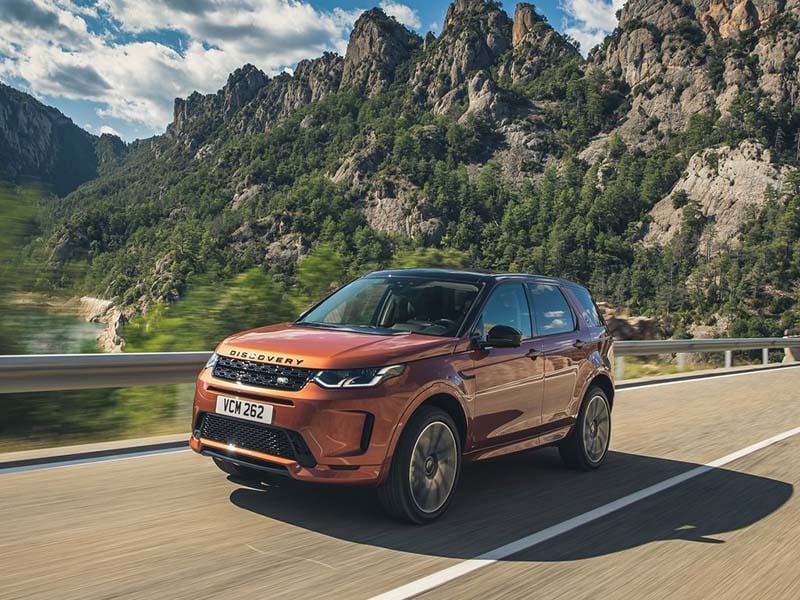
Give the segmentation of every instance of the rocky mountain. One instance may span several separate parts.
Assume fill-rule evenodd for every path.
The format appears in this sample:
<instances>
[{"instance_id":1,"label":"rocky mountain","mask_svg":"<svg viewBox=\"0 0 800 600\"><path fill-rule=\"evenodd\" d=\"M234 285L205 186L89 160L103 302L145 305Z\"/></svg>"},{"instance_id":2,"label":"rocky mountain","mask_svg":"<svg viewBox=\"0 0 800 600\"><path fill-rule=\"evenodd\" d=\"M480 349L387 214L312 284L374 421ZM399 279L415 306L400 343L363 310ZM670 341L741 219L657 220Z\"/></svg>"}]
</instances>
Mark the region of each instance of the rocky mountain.
<instances>
[{"instance_id":1,"label":"rocky mountain","mask_svg":"<svg viewBox=\"0 0 800 600\"><path fill-rule=\"evenodd\" d=\"M632 102L626 120L615 130L628 142L653 146L662 138L684 130L691 115L716 110L728 116L741 94L749 93L774 106L794 106L798 91L797 58L800 48L800 3L793 0L654 0L647 2L629 1L619 14L619 28L592 54L591 63L623 81L631 88Z\"/></svg>"},{"instance_id":2,"label":"rocky mountain","mask_svg":"<svg viewBox=\"0 0 800 600\"><path fill-rule=\"evenodd\" d=\"M455 0L448 10L440 36L419 36L376 8L363 13L356 22L344 57L331 53L299 63L293 72L271 77L249 63L233 73L218 93L176 99L173 120L164 134L129 146L124 158L65 198L29 252L57 272L71 266L84 274L83 290L141 310L182 297L202 277L227 278L252 267L263 268L282 285L291 283L302 258L333 247L351 272L391 262L396 254L427 246L462 253L469 265L495 269L522 269L563 275L584 281L616 305L631 304L638 313L683 311L697 319L720 311L736 286L754 289L755 259L743 265L729 258L763 254L765 221L786 219L800 154L800 112L796 111L800 10L797 0L630 0L619 13L619 28L584 60L573 43L553 29L531 4L519 4L511 17L493 0ZM788 285L794 274L772 272L768 289ZM769 301L754 297L745 317L764 314ZM688 279L710 283L685 287ZM792 244L792 227L781 230Z\"/></svg>"},{"instance_id":3,"label":"rocky mountain","mask_svg":"<svg viewBox=\"0 0 800 600\"><path fill-rule=\"evenodd\" d=\"M68 193L84 182L97 177L102 164L111 164L121 156L124 150L124 144L119 138L107 134L99 137L87 133L56 109L43 105L31 96L0 83L0 179L13 183L42 183L50 186L59 196Z\"/></svg>"},{"instance_id":4,"label":"rocky mountain","mask_svg":"<svg viewBox=\"0 0 800 600\"><path fill-rule=\"evenodd\" d=\"M742 128L751 140L762 138L762 144L749 142L735 149L725 145L693 155L684 175L671 194L655 206L648 217L653 222L646 227L645 244L666 245L680 228L681 210L673 200L677 194L697 201L709 231L702 234L704 247L713 248L712 253L737 244L738 233L750 208L763 206L768 190L780 191L790 170L781 167L782 160L769 151L769 146L783 152L789 144L800 148L800 139L789 139L788 128L793 126L798 87L798 53L800 49L800 3L790 0L658 0L650 2L628 2L619 14L619 28L592 54L591 65L625 82L632 92L629 114L611 131L596 138L581 154L589 161L601 154L611 136L617 135L628 144L650 149L686 131L692 118L701 115L717 115L722 128ZM747 117L757 115L761 123L746 122ZM712 135L705 145L711 146L720 140Z\"/></svg>"},{"instance_id":5,"label":"rocky mountain","mask_svg":"<svg viewBox=\"0 0 800 600\"><path fill-rule=\"evenodd\" d=\"M739 229L750 211L759 211L767 201L771 193L780 194L783 190L783 183L788 174L788 169L776 165L769 149L753 141L745 141L735 148L724 146L707 149L692 156L686 170L669 195L657 203L650 212L651 219L647 226L644 244L650 246L666 246L681 229L681 209L691 199L696 202L701 213L713 225L705 229L698 244L705 253L717 254L723 249L737 246Z\"/></svg>"}]
</instances>

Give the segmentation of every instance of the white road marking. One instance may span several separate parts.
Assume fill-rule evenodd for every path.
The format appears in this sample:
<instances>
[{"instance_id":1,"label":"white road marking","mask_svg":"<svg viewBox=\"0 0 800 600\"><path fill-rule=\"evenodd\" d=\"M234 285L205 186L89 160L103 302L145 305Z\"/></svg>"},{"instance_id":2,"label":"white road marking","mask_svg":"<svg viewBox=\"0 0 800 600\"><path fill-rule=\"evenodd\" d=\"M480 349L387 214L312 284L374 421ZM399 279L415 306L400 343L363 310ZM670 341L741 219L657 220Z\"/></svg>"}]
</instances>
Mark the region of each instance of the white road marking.
<instances>
[{"instance_id":1,"label":"white road marking","mask_svg":"<svg viewBox=\"0 0 800 600\"><path fill-rule=\"evenodd\" d=\"M0 475L64 467L77 466L102 462L115 461L182 452L188 452L190 448L178 447L164 449L132 451L128 453L107 455L73 459L60 461L56 460L49 462L10 467L4 467L0 466Z\"/></svg>"},{"instance_id":2,"label":"white road marking","mask_svg":"<svg viewBox=\"0 0 800 600\"><path fill-rule=\"evenodd\" d=\"M623 497L587 512L524 537L470 559L374 597L370 600L406 600L480 569L590 523L621 509L744 457L772 445L787 439L800 433L800 427L796 427L705 464Z\"/></svg>"}]
</instances>

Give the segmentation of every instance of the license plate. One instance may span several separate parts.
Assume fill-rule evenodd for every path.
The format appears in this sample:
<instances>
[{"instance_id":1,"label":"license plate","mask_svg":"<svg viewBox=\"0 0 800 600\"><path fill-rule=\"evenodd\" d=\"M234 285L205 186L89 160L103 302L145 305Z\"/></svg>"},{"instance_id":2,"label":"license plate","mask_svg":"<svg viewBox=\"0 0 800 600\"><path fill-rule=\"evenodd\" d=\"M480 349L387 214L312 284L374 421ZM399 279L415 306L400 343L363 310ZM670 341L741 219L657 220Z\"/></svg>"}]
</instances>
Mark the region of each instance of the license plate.
<instances>
[{"instance_id":1,"label":"license plate","mask_svg":"<svg viewBox=\"0 0 800 600\"><path fill-rule=\"evenodd\" d=\"M273 413L274 408L272 405L255 402L224 396L218 396L216 404L216 413L227 415L249 420L267 424L272 423Z\"/></svg>"}]
</instances>

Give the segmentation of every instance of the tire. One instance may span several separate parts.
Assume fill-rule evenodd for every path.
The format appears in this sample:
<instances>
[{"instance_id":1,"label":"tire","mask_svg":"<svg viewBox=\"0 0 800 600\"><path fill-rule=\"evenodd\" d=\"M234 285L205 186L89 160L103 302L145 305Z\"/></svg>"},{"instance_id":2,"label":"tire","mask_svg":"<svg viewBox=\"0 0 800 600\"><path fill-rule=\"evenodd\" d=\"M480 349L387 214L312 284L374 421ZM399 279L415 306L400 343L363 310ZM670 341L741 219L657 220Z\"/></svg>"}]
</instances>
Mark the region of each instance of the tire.
<instances>
[{"instance_id":1,"label":"tire","mask_svg":"<svg viewBox=\"0 0 800 600\"><path fill-rule=\"evenodd\" d=\"M265 473L257 469L253 469L245 466L238 465L228 461L220 459L216 457L212 457L214 462L218 468L232 477L245 481L261 481L264 477Z\"/></svg>"},{"instance_id":2,"label":"tire","mask_svg":"<svg viewBox=\"0 0 800 600\"><path fill-rule=\"evenodd\" d=\"M590 471L599 468L606 458L610 442L611 432L611 414L610 405L606 393L600 388L596 386L591 386L584 397L575 425L569 435L561 441L558 447L561 458L567 467L579 470Z\"/></svg>"},{"instance_id":3,"label":"tire","mask_svg":"<svg viewBox=\"0 0 800 600\"><path fill-rule=\"evenodd\" d=\"M393 518L418 524L431 522L443 514L450 504L460 476L462 461L460 436L454 421L447 413L436 407L423 406L413 414L403 431L397 445L386 482L378 488L378 499L386 513Z\"/></svg>"}]
</instances>

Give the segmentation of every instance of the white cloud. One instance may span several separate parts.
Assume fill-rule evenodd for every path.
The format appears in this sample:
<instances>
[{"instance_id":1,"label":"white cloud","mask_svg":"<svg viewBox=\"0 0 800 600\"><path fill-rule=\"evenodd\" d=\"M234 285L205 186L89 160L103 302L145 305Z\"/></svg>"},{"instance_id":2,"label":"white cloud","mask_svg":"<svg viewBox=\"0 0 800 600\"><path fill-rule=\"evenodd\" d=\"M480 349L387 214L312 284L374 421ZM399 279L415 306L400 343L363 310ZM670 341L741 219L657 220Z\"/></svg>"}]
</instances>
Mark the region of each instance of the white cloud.
<instances>
[{"instance_id":1,"label":"white cloud","mask_svg":"<svg viewBox=\"0 0 800 600\"><path fill-rule=\"evenodd\" d=\"M118 137L122 137L114 128L108 125L101 125L98 131L101 135L104 134L108 134L113 135Z\"/></svg>"},{"instance_id":2,"label":"white cloud","mask_svg":"<svg viewBox=\"0 0 800 600\"><path fill-rule=\"evenodd\" d=\"M562 0L561 8L568 16L565 32L580 42L582 51L585 56L590 49L602 42L605 37L612 32L617 25L616 12L622 8L627 0Z\"/></svg>"},{"instance_id":3,"label":"white cloud","mask_svg":"<svg viewBox=\"0 0 800 600\"><path fill-rule=\"evenodd\" d=\"M395 17L397 21L410 28L415 30L420 28L422 24L417 11L407 5L389 0L381 0L379 7L388 15Z\"/></svg>"},{"instance_id":4,"label":"white cloud","mask_svg":"<svg viewBox=\"0 0 800 600\"><path fill-rule=\"evenodd\" d=\"M572 27L568 27L563 31L568 35L580 43L580 51L585 57L592 48L603 42L603 41L608 33L602 30L588 30L584 28Z\"/></svg>"},{"instance_id":5,"label":"white cloud","mask_svg":"<svg viewBox=\"0 0 800 600\"><path fill-rule=\"evenodd\" d=\"M270 74L277 74L302 59L317 56L328 50L343 52L353 23L361 11L319 11L306 2L294 0L236 0L233 8L230 0L98 0L95 7L76 6L71 0L1 0L16 10L0 12L0 64L0 78L25 82L31 93L77 100L88 100L102 104L97 114L102 118L114 118L144 126L153 133L160 132L171 119L174 97L187 95L195 90L205 93L214 92L224 84L229 73L249 61ZM147 32L165 29L180 33L188 41L177 50L159 41L147 41ZM83 17L105 15L103 31L90 31Z\"/></svg>"}]
</instances>

